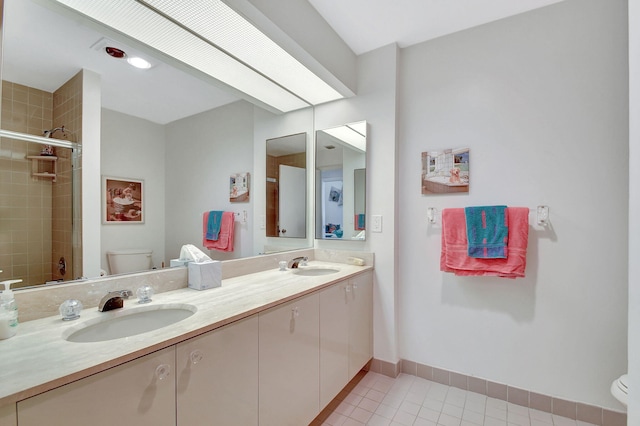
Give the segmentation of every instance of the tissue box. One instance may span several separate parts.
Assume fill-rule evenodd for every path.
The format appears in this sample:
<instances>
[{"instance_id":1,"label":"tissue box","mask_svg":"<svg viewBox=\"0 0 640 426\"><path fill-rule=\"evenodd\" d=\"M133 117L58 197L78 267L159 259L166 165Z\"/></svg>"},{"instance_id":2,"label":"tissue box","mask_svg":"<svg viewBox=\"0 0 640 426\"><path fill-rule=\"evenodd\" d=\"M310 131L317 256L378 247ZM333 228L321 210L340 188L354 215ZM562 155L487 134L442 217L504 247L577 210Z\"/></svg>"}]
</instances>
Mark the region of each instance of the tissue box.
<instances>
[{"instance_id":1,"label":"tissue box","mask_svg":"<svg viewBox=\"0 0 640 426\"><path fill-rule=\"evenodd\" d=\"M192 262L188 263L188 287L197 290L203 290L222 286L221 285L222 277L222 263L219 261L207 261L199 263Z\"/></svg>"},{"instance_id":2,"label":"tissue box","mask_svg":"<svg viewBox=\"0 0 640 426\"><path fill-rule=\"evenodd\" d=\"M170 262L170 267L188 266L188 263L192 262L192 260L172 259L171 259Z\"/></svg>"}]
</instances>

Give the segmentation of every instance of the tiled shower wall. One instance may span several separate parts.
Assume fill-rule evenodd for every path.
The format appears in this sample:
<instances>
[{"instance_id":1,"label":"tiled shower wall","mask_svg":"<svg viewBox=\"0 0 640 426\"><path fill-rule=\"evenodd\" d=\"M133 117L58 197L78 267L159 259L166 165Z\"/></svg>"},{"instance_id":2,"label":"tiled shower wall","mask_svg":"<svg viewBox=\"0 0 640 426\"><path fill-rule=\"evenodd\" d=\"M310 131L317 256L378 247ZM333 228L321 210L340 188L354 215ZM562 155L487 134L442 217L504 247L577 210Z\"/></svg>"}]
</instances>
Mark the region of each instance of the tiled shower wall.
<instances>
[{"instance_id":1,"label":"tiled shower wall","mask_svg":"<svg viewBox=\"0 0 640 426\"><path fill-rule=\"evenodd\" d=\"M32 163L26 157L30 155L38 155L41 149L39 144L3 138L0 141L0 221L0 268L4 271L3 278L21 278L24 286L51 280L52 238L51 228L52 194L53 185L50 178L31 178ZM19 132L41 135L44 129L50 129L52 125L53 94L10 82L2 81L2 116L1 125L3 129Z\"/></svg>"},{"instance_id":2,"label":"tiled shower wall","mask_svg":"<svg viewBox=\"0 0 640 426\"><path fill-rule=\"evenodd\" d=\"M58 152L58 176L53 192L52 238L53 248L52 258L53 266L53 279L74 279L82 276L82 252L80 242L80 235L73 236L73 222L75 214L77 230L78 234L82 228L80 210L80 203L75 204L79 207L75 212L72 208L73 184L72 151L65 149ZM82 70L53 93L53 115L52 128L65 126L65 133L57 132L54 137L75 142L81 142L82 116ZM62 276L57 264L62 257L66 262L66 274ZM79 186L80 182L79 178L75 184ZM71 266L75 265L75 271ZM81 172L77 169L76 174ZM76 192L80 193L79 187Z\"/></svg>"},{"instance_id":3,"label":"tiled shower wall","mask_svg":"<svg viewBox=\"0 0 640 426\"><path fill-rule=\"evenodd\" d=\"M21 278L24 282L13 287L33 285L61 277L57 272L58 259L63 256L67 259L68 267L65 279L71 279L82 275L80 271L71 271L74 248L80 253L79 244L73 244L72 231L72 210L71 206L72 184L71 149L56 148L57 164L57 176L55 184L51 178L31 177L32 170L41 171L42 166L50 171L48 163L34 164L26 156L39 155L42 145L3 138L0 141L0 219L0 269L4 271L2 278ZM1 127L6 130L42 136L44 130L64 125L71 131L80 130L81 114L82 77L80 72L59 89L54 94L6 81L2 81L2 108ZM67 132L67 140L79 141L81 135L76 132ZM61 132L56 132L56 137L61 138ZM82 240L77 236L76 241Z\"/></svg>"}]
</instances>

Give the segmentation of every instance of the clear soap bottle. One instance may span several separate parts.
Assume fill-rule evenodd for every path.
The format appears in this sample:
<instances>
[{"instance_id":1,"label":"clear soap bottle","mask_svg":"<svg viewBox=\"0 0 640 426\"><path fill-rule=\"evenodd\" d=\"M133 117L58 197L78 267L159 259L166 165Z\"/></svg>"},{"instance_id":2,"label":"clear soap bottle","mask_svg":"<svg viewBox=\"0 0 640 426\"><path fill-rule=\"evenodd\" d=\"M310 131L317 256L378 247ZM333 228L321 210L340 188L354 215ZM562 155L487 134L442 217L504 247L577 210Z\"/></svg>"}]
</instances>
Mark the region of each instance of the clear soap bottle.
<instances>
[{"instance_id":1,"label":"clear soap bottle","mask_svg":"<svg viewBox=\"0 0 640 426\"><path fill-rule=\"evenodd\" d=\"M18 325L18 314L17 305L14 298L13 292L10 288L10 284L23 281L18 279L19 280L11 280L0 282L0 286L5 286L0 296L0 339L8 339L16 334Z\"/></svg>"}]
</instances>

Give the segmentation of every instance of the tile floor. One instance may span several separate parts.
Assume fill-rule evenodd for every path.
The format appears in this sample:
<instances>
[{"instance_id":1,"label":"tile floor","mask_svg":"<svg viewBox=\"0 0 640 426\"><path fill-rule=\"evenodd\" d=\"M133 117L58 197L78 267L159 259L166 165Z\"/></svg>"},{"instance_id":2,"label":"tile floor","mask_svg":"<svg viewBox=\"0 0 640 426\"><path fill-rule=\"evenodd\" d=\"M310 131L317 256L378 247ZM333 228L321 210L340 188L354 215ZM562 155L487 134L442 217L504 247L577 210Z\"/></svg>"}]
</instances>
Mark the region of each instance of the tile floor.
<instances>
[{"instance_id":1,"label":"tile floor","mask_svg":"<svg viewBox=\"0 0 640 426\"><path fill-rule=\"evenodd\" d=\"M401 374L395 379L369 371L353 388L347 388L311 425L334 426L352 426L361 425L384 426L564 426L591 426L591 424L524 407L475 393L444 385L411 375Z\"/></svg>"}]
</instances>

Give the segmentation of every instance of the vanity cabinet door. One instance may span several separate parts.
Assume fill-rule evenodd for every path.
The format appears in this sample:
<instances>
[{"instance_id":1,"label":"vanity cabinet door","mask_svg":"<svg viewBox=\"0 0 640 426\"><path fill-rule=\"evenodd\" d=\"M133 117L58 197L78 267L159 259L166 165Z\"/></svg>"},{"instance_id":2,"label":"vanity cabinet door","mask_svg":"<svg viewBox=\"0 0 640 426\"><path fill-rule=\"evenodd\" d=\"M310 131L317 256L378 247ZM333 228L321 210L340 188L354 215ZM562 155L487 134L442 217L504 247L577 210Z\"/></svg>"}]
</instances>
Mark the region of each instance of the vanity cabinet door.
<instances>
[{"instance_id":1,"label":"vanity cabinet door","mask_svg":"<svg viewBox=\"0 0 640 426\"><path fill-rule=\"evenodd\" d=\"M373 356L373 274L370 270L354 277L349 280L350 290L347 294L349 302L349 381L360 371Z\"/></svg>"},{"instance_id":2,"label":"vanity cabinet door","mask_svg":"<svg viewBox=\"0 0 640 426\"><path fill-rule=\"evenodd\" d=\"M319 293L320 299L320 407L321 411L344 387L349 379L349 363L348 359L349 349L349 282L345 280L323 290Z\"/></svg>"},{"instance_id":3,"label":"vanity cabinet door","mask_svg":"<svg viewBox=\"0 0 640 426\"><path fill-rule=\"evenodd\" d=\"M176 353L177 369L177 422L178 426L223 425L238 425L249 426L258 424L258 315L250 317L210 332L177 345Z\"/></svg>"},{"instance_id":4,"label":"vanity cabinet door","mask_svg":"<svg viewBox=\"0 0 640 426\"><path fill-rule=\"evenodd\" d=\"M0 426L17 426L16 407L16 403L0 406Z\"/></svg>"},{"instance_id":5,"label":"vanity cabinet door","mask_svg":"<svg viewBox=\"0 0 640 426\"><path fill-rule=\"evenodd\" d=\"M144 426L175 425L175 346L162 350L22 401L17 406L19 426L63 425L68 426L113 426Z\"/></svg>"},{"instance_id":6,"label":"vanity cabinet door","mask_svg":"<svg viewBox=\"0 0 640 426\"><path fill-rule=\"evenodd\" d=\"M259 422L261 426L297 426L309 424L319 412L319 294L315 293L270 309L259 314Z\"/></svg>"}]
</instances>

